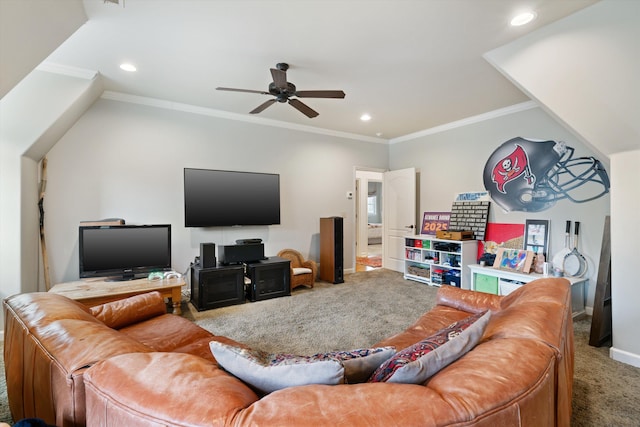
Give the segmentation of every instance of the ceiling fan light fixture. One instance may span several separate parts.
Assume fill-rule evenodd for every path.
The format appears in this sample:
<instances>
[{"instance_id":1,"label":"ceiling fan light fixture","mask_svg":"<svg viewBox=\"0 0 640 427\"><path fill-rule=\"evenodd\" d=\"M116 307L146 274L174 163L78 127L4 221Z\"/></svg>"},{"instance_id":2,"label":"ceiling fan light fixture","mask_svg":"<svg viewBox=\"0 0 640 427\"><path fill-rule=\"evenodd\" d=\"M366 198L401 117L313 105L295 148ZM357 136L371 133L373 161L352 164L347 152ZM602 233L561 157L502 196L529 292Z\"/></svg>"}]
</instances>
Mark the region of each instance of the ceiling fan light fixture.
<instances>
[{"instance_id":1,"label":"ceiling fan light fixture","mask_svg":"<svg viewBox=\"0 0 640 427\"><path fill-rule=\"evenodd\" d=\"M533 21L537 16L536 12L530 11L527 11L520 13L515 16L511 19L510 24L512 26L520 26L525 25Z\"/></svg>"},{"instance_id":2,"label":"ceiling fan light fixture","mask_svg":"<svg viewBox=\"0 0 640 427\"><path fill-rule=\"evenodd\" d=\"M137 69L133 64L127 63L123 63L120 65L120 69L121 69L128 72L133 72L137 71Z\"/></svg>"}]
</instances>

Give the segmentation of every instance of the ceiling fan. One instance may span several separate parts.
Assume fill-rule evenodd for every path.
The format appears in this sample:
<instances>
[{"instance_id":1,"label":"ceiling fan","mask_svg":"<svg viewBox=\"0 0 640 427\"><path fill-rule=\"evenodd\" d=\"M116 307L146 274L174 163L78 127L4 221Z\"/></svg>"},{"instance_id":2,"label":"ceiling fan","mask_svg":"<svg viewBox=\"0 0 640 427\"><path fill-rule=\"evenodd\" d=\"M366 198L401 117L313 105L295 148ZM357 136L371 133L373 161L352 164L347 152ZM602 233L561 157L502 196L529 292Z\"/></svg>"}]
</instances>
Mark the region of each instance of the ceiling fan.
<instances>
[{"instance_id":1,"label":"ceiling fan","mask_svg":"<svg viewBox=\"0 0 640 427\"><path fill-rule=\"evenodd\" d=\"M282 103L287 102L305 115L310 118L316 117L320 114L308 106L297 98L345 98L345 93L340 90L320 90L298 91L293 83L288 82L286 72L290 66L286 63L278 63L275 68L270 69L273 78L273 82L269 84L268 91L264 91L218 87L217 90L255 93L266 95L271 95L276 97L263 103L250 112L250 114L256 114L261 112L276 102Z\"/></svg>"}]
</instances>

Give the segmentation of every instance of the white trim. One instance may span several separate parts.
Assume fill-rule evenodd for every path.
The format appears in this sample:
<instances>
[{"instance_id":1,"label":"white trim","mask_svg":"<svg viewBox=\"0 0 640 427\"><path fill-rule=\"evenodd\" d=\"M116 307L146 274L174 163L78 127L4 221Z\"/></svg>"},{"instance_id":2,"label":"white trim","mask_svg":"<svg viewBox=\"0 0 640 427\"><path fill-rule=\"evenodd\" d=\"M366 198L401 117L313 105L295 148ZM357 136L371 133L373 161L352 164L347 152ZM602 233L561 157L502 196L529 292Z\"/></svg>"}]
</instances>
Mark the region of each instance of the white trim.
<instances>
[{"instance_id":1,"label":"white trim","mask_svg":"<svg viewBox=\"0 0 640 427\"><path fill-rule=\"evenodd\" d=\"M203 107L140 96L131 95L119 92L109 91L104 91L101 98L105 99L150 106L202 115L252 123L301 131L349 139L375 143L388 144L387 140L381 138L365 136L346 132L337 131L309 126L296 124L270 119L242 114L234 113Z\"/></svg>"},{"instance_id":2,"label":"white trim","mask_svg":"<svg viewBox=\"0 0 640 427\"><path fill-rule=\"evenodd\" d=\"M97 71L76 67L69 66L55 63L51 62L43 62L37 66L36 70L64 75L72 77L80 78L88 80L93 80L99 74Z\"/></svg>"},{"instance_id":3,"label":"white trim","mask_svg":"<svg viewBox=\"0 0 640 427\"><path fill-rule=\"evenodd\" d=\"M614 360L640 368L640 355L628 352L623 350L617 349L615 347L611 347L609 353L610 357Z\"/></svg>"},{"instance_id":4,"label":"white trim","mask_svg":"<svg viewBox=\"0 0 640 427\"><path fill-rule=\"evenodd\" d=\"M424 136L431 135L458 128L485 121L491 119L519 112L539 107L534 101L527 101L522 103L517 104L507 107L452 122L399 137L390 139L388 143L393 144L413 140Z\"/></svg>"},{"instance_id":5,"label":"white trim","mask_svg":"<svg viewBox=\"0 0 640 427\"><path fill-rule=\"evenodd\" d=\"M593 307L589 306L585 306L585 314L589 316L592 316L593 314Z\"/></svg>"}]
</instances>

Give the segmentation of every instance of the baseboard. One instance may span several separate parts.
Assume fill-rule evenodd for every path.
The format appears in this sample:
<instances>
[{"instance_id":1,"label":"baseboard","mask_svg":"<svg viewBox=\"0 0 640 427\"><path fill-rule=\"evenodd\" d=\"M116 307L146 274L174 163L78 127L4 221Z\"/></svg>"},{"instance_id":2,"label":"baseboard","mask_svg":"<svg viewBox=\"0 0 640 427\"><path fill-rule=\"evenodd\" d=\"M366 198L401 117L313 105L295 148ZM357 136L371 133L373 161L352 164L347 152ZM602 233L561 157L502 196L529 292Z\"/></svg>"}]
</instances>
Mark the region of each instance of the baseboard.
<instances>
[{"instance_id":1,"label":"baseboard","mask_svg":"<svg viewBox=\"0 0 640 427\"><path fill-rule=\"evenodd\" d=\"M611 347L609 353L610 353L610 357L614 360L640 368L640 355L632 353L622 350Z\"/></svg>"}]
</instances>

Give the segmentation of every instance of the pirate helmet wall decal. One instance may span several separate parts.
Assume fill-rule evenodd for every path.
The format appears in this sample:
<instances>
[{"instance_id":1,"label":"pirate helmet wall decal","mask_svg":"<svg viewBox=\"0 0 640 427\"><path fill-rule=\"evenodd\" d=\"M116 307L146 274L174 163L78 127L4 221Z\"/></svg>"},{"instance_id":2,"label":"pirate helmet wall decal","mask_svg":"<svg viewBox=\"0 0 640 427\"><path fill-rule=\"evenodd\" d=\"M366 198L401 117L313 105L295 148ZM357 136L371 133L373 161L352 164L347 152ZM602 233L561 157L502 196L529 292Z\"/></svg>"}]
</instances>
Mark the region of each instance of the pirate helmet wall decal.
<instances>
[{"instance_id":1,"label":"pirate helmet wall decal","mask_svg":"<svg viewBox=\"0 0 640 427\"><path fill-rule=\"evenodd\" d=\"M483 177L485 189L490 193L492 199L506 211L537 212L551 208L558 200L567 199L576 203L583 203L600 197L609 192L610 185L607 173L602 163L593 157L573 157L574 149L563 142L535 140L516 137L501 144L492 154L485 165Z\"/></svg>"}]
</instances>

